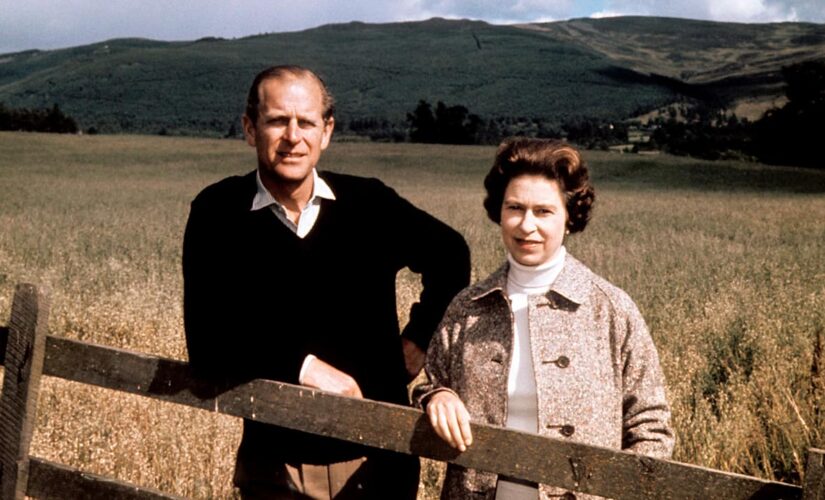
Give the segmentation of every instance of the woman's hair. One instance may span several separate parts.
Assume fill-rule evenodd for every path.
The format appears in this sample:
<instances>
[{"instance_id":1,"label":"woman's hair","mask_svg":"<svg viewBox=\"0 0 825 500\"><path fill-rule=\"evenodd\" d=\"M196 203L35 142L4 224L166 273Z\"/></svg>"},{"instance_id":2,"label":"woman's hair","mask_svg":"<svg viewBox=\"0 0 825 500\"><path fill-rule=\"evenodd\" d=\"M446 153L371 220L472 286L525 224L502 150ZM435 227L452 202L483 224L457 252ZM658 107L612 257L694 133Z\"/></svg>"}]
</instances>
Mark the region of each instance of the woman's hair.
<instances>
[{"instance_id":1,"label":"woman's hair","mask_svg":"<svg viewBox=\"0 0 825 500\"><path fill-rule=\"evenodd\" d=\"M484 206L490 219L499 225L501 221L501 210L507 186L512 179L524 175L540 175L557 182L563 197L568 215L567 228L570 233L581 232L588 223L595 198L593 187L590 182L588 168L577 150L562 140L514 137L506 139L499 145L493 166L484 180L486 195Z\"/></svg>"}]
</instances>

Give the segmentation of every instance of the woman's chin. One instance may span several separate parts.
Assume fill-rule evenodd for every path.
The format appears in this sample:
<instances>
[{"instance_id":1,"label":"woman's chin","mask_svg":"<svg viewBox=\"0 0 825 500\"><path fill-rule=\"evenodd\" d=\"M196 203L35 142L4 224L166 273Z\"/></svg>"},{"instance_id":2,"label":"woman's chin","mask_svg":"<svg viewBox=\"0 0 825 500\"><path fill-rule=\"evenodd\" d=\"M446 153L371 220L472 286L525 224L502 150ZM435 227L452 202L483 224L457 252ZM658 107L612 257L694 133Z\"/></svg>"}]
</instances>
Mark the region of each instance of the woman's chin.
<instances>
[{"instance_id":1,"label":"woman's chin","mask_svg":"<svg viewBox=\"0 0 825 500\"><path fill-rule=\"evenodd\" d=\"M534 254L523 254L519 255L513 255L514 260L518 263L525 266L537 266L542 264L547 261L542 255Z\"/></svg>"}]
</instances>

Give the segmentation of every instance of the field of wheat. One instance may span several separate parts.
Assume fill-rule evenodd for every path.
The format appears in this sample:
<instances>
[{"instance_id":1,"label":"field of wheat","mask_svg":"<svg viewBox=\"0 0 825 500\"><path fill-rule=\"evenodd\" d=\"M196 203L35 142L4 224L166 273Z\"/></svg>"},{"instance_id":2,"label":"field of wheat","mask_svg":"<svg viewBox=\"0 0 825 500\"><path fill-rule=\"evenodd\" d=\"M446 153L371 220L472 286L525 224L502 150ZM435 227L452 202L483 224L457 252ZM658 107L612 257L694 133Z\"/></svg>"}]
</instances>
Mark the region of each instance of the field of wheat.
<instances>
[{"instance_id":1,"label":"field of wheat","mask_svg":"<svg viewBox=\"0 0 825 500\"><path fill-rule=\"evenodd\" d=\"M730 162L711 163L682 158L586 152L597 191L597 207L587 231L570 239L568 249L596 271L629 292L645 315L662 358L677 436L675 460L796 483L802 480L806 448L825 445L823 342L825 332L825 172ZM186 360L181 314L181 240L191 198L210 182L254 169L254 152L239 141L129 136L70 136L0 133L0 324L7 324L14 284L27 281L48 288L52 297L51 334ZM234 454L240 434L239 420L44 377L32 454L192 498L230 498ZM494 148L411 145L334 143L322 160L322 168L379 177L410 200L452 225L464 235L473 251L473 281L496 269L504 257L496 227L484 217L482 179L492 160ZM405 312L420 289L415 275L405 272L398 277L398 307ZM427 461L420 498L436 498L439 465Z\"/></svg>"}]
</instances>

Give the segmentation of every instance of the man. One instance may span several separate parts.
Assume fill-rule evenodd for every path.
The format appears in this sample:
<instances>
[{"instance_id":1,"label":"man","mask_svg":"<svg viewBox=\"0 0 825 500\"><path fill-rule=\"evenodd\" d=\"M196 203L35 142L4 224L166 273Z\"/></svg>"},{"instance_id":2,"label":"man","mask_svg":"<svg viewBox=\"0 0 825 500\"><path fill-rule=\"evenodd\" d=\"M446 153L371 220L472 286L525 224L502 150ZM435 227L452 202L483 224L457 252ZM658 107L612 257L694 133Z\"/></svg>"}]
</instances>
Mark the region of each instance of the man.
<instances>
[{"instance_id":1,"label":"man","mask_svg":"<svg viewBox=\"0 0 825 500\"><path fill-rule=\"evenodd\" d=\"M263 378L301 384L344 395L408 404L406 384L421 369L429 340L452 296L469 282L469 252L463 238L454 230L417 208L377 180L317 171L315 167L329 143L334 127L333 100L320 78L307 68L280 66L265 70L255 78L249 92L243 126L247 143L257 150L258 170L241 177L231 177L205 188L192 203L184 240L183 257L185 330L191 366L198 375L216 379L244 380ZM345 442L245 420L234 478L243 498L415 498L418 481L418 458L374 450ZM412 307L408 324L399 336L395 289L396 272L405 267L422 274L423 291L419 302Z\"/></svg>"}]
</instances>

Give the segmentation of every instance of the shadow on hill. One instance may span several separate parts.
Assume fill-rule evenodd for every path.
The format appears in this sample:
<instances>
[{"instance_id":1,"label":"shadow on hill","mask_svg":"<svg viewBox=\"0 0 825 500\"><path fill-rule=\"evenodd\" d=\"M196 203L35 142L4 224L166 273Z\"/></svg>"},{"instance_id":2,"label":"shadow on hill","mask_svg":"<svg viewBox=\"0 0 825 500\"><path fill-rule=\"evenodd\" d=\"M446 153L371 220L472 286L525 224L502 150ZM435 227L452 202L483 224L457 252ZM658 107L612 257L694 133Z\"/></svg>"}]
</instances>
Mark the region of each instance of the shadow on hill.
<instances>
[{"instance_id":1,"label":"shadow on hill","mask_svg":"<svg viewBox=\"0 0 825 500\"><path fill-rule=\"evenodd\" d=\"M665 190L670 189L708 191L758 192L783 193L825 193L825 170L769 166L740 162L730 162L724 161L710 162L686 158L676 158L661 156L647 158L628 156L623 157L607 156L590 159L592 177L595 185L604 187Z\"/></svg>"}]
</instances>

